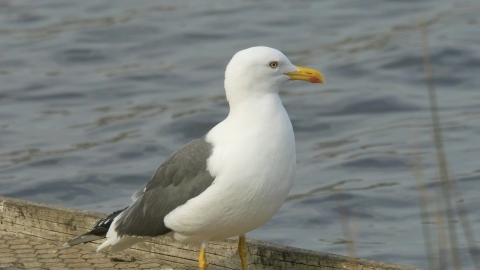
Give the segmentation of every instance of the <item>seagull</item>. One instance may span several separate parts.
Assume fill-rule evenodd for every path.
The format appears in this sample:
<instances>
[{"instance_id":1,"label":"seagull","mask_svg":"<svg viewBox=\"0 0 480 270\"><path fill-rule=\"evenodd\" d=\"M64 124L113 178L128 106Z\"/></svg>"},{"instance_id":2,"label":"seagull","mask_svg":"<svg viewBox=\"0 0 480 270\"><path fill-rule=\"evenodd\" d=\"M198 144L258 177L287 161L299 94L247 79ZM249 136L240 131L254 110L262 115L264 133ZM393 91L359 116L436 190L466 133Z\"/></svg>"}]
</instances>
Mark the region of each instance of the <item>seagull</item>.
<instances>
[{"instance_id":1,"label":"seagull","mask_svg":"<svg viewBox=\"0 0 480 270\"><path fill-rule=\"evenodd\" d=\"M273 48L259 46L250 48L237 52L230 61L226 68L224 85L230 109L228 116L202 137L187 144L169 156L152 177L145 187L134 193L130 206L112 214L94 224L92 231L71 240L63 245L66 247L107 237L96 250L116 252L124 250L151 237L167 235L182 243L195 243L200 245L199 270L206 270L209 264L205 252L208 242L239 236L238 249L242 270L247 270L247 251L245 234L264 224L276 213L285 201L293 183L296 167L296 155L294 134L291 122L279 96L279 90L288 81L297 80L319 83L325 83L323 75L315 70L293 65L283 53Z\"/></svg>"}]
</instances>

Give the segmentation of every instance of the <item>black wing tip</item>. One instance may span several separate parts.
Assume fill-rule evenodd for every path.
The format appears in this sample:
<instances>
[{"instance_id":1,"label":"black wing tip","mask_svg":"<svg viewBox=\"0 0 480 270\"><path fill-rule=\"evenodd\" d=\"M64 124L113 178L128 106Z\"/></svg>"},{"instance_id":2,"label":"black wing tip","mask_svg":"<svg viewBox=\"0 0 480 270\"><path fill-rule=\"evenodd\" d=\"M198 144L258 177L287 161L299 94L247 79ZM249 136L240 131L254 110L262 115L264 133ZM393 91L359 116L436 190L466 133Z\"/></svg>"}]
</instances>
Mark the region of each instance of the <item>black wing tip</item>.
<instances>
[{"instance_id":1,"label":"black wing tip","mask_svg":"<svg viewBox=\"0 0 480 270\"><path fill-rule=\"evenodd\" d=\"M80 244L86 243L100 239L105 238L108 231L115 218L127 208L120 210L116 211L105 218L98 221L93 225L93 229L89 232L85 234L76 237L64 243L62 246L66 248Z\"/></svg>"},{"instance_id":2,"label":"black wing tip","mask_svg":"<svg viewBox=\"0 0 480 270\"><path fill-rule=\"evenodd\" d=\"M108 229L113 222L115 218L125 210L129 207L124 208L124 209L116 211L109 215L107 217L96 222L93 226L94 229L99 228L106 228Z\"/></svg>"},{"instance_id":3,"label":"black wing tip","mask_svg":"<svg viewBox=\"0 0 480 270\"><path fill-rule=\"evenodd\" d=\"M105 238L108 231L108 228L100 227L98 227L87 233L76 237L68 241L63 244L63 247L67 248L76 245L86 243L100 239Z\"/></svg>"}]
</instances>

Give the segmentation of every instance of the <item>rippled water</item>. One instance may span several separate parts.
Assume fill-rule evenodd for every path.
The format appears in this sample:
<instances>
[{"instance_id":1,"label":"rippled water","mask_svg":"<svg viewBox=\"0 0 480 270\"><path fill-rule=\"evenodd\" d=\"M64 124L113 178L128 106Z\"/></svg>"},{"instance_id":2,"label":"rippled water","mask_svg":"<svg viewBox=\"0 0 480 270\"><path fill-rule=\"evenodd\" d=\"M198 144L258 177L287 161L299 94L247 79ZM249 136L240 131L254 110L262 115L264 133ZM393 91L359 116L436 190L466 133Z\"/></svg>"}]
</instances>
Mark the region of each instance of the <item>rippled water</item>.
<instances>
[{"instance_id":1,"label":"rippled water","mask_svg":"<svg viewBox=\"0 0 480 270\"><path fill-rule=\"evenodd\" d=\"M228 109L223 90L223 72L230 58L236 51L255 45L266 45L282 50L295 64L320 69L327 78L328 85L289 83L282 93L282 99L293 123L297 140L298 172L290 198L273 219L247 236L253 238L330 253L347 254L346 237L342 231L342 217L348 217L354 237L357 255L366 258L421 267L427 266L419 212L418 196L412 166L419 156L429 193L434 194L437 169L431 135L431 124L426 84L424 80L420 32L417 27L419 19L427 21L444 141L451 171L458 179L459 191L464 200L476 237L480 239L478 182L480 177L480 1L365 1L343 0L311 1L120 1L0 0L0 195L108 213L128 204L132 193L147 182L156 169L170 153L189 141L202 135L226 116ZM465 239L459 235L461 259L467 268L472 266L466 251Z\"/></svg>"}]
</instances>

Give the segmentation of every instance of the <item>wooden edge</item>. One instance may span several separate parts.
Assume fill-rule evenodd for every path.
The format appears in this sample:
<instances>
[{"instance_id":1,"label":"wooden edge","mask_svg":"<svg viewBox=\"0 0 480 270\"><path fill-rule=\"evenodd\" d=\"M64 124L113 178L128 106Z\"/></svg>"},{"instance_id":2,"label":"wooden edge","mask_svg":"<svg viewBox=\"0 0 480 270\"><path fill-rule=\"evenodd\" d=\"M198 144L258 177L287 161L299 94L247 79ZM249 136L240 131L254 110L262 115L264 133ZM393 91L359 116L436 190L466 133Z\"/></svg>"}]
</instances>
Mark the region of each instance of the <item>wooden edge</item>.
<instances>
[{"instance_id":1,"label":"wooden edge","mask_svg":"<svg viewBox=\"0 0 480 270\"><path fill-rule=\"evenodd\" d=\"M55 243L61 249L64 242L77 235L87 232L97 220L107 215L103 214L49 205L10 198L0 196L0 231L12 233L20 237L34 237ZM249 250L248 263L251 269L325 269L382 270L386 269L395 270L414 270L414 268L362 259L349 258L344 256L278 245L255 240L247 240ZM157 260L175 265L190 266L197 266L198 246L178 243L167 237L156 237L129 249L128 253L134 254L138 258L147 258L151 260ZM208 243L207 254L212 269L240 269L236 240L228 240ZM92 249L103 241L96 241L92 244Z\"/></svg>"}]
</instances>

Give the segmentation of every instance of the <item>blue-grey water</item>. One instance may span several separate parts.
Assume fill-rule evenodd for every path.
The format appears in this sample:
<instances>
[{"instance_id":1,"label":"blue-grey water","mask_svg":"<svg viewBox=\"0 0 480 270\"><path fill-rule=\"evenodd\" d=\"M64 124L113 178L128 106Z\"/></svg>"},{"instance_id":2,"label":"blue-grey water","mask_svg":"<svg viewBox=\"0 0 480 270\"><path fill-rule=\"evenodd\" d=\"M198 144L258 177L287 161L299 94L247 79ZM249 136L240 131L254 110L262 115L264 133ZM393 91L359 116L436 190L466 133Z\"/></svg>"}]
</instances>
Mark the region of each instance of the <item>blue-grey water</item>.
<instances>
[{"instance_id":1,"label":"blue-grey water","mask_svg":"<svg viewBox=\"0 0 480 270\"><path fill-rule=\"evenodd\" d=\"M451 171L458 181L458 191L466 207L478 244L480 237L479 189L480 171L480 2L476 0L385 1L377 0L272 1L123 1L0 0L0 195L57 205L108 213L128 205L132 192L146 183L166 157L185 143L201 136L228 114L223 87L223 72L231 56L237 51L251 46L266 45L283 51L295 64L321 70L327 80L327 85L294 82L287 84L281 96L295 129L298 158L297 176L289 199L276 215L264 226L250 233L248 237L302 248L348 255L345 243L352 239L341 228L349 222L357 255L365 258L426 268L427 264L413 164L421 165L428 195L435 196L437 171L426 83L424 79L421 38L417 22L422 19L427 25L445 147ZM472 267L464 237L458 229L460 257L465 270ZM434 237L437 229L433 215L428 225Z\"/></svg>"}]
</instances>

